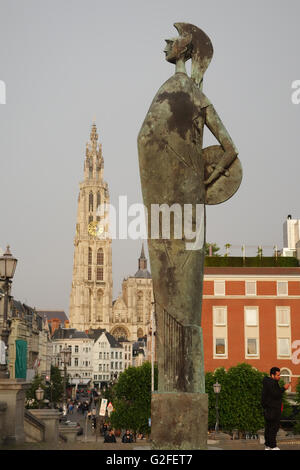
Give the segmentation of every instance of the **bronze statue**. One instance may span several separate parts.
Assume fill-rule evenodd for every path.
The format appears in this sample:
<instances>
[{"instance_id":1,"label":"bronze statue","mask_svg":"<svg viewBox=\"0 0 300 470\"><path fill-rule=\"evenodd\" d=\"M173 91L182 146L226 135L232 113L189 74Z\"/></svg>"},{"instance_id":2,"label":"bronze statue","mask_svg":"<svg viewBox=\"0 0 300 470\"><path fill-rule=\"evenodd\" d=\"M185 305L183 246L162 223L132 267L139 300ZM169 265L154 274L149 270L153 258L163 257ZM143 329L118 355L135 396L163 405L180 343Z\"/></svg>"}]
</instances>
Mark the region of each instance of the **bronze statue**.
<instances>
[{"instance_id":1,"label":"bronze statue","mask_svg":"<svg viewBox=\"0 0 300 470\"><path fill-rule=\"evenodd\" d=\"M139 164L144 204L148 211L148 244L156 309L157 335L157 352L159 376L158 393L173 392L205 393L201 315L202 291L205 249L205 204L217 204L226 200L233 195L240 185L242 173L235 146L214 107L202 92L203 76L212 58L213 48L210 39L202 30L193 25L185 23L175 23L175 27L179 33L179 37L167 40L165 50L166 60L176 65L175 74L162 85L153 100L140 131L138 138ZM193 228L197 227L197 207L203 207L202 220L198 227L198 238L202 243L194 249L186 249L189 241L185 233L179 238L172 235L168 238L151 238L151 207L156 204L179 205L184 213L184 207L190 205L193 209ZM204 125L211 131L220 144L202 150ZM191 58L191 78L187 74L185 64ZM171 228L176 222L171 219Z\"/></svg>"}]
</instances>

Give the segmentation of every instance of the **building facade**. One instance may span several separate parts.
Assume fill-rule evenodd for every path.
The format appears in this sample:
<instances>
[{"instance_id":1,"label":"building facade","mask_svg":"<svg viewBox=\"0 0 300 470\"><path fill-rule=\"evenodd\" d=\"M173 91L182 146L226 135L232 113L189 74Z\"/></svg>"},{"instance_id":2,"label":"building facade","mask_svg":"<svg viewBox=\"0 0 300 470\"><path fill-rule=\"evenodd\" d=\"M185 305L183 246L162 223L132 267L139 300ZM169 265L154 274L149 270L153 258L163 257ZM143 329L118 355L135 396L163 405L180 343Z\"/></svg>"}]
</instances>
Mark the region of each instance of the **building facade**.
<instances>
[{"instance_id":1,"label":"building facade","mask_svg":"<svg viewBox=\"0 0 300 470\"><path fill-rule=\"evenodd\" d=\"M38 314L36 310L18 301L12 299L10 303L9 315L10 327L10 333L8 343L8 365L11 378L21 378L31 381L37 374L44 377L50 376L51 362L51 340L49 327L47 322Z\"/></svg>"},{"instance_id":2,"label":"building facade","mask_svg":"<svg viewBox=\"0 0 300 470\"><path fill-rule=\"evenodd\" d=\"M109 233L109 214L107 209L109 204L109 192L107 183L103 180L103 173L104 163L101 145L98 141L97 125L93 124L90 135L90 139L86 147L86 153L84 167L84 179L80 186L77 215L76 230L74 242L74 256L69 318L71 327L85 332L91 329L104 329L112 334L117 340L124 338L130 341L135 341L146 334L149 327L153 298L151 276L147 269L147 261L142 247L141 255L138 261L138 270L135 275L124 279L122 286L122 293L113 303L112 298L112 262L111 239Z\"/></svg>"},{"instance_id":3,"label":"building facade","mask_svg":"<svg viewBox=\"0 0 300 470\"><path fill-rule=\"evenodd\" d=\"M152 279L147 267L147 260L144 253L144 247L142 246L141 254L138 260L138 269L134 276L130 276L123 281L122 286L122 294L113 302L112 317L110 327L111 334L117 338L124 338L130 341L137 341L138 338L142 338L148 332L150 324L154 298L153 297Z\"/></svg>"},{"instance_id":4,"label":"building facade","mask_svg":"<svg viewBox=\"0 0 300 470\"><path fill-rule=\"evenodd\" d=\"M84 166L84 178L80 185L78 204L76 230L74 242L74 254L73 269L69 316L71 327L85 332L90 328L102 328L109 329L112 310L112 257L107 208L109 204L109 195L108 186L103 177L104 162L102 154L102 146L98 142L97 126L93 123L90 135L90 140L87 144Z\"/></svg>"},{"instance_id":5,"label":"building facade","mask_svg":"<svg viewBox=\"0 0 300 470\"><path fill-rule=\"evenodd\" d=\"M286 380L291 382L293 392L300 374L300 268L262 268L205 267L202 315L202 322L204 343L205 371L212 371L221 366L227 369L241 362L245 362L260 370L268 373L271 367L276 366L281 369L281 374Z\"/></svg>"},{"instance_id":6,"label":"building facade","mask_svg":"<svg viewBox=\"0 0 300 470\"><path fill-rule=\"evenodd\" d=\"M80 384L85 385L89 385L92 380L92 375L93 367L92 360L93 340L84 332L68 328L58 328L54 333L52 340L53 347L52 360L53 365L58 366L63 376L64 372L64 365L62 352L65 347L67 347L71 353L70 361L67 365L67 372L70 384L76 389Z\"/></svg>"},{"instance_id":7,"label":"building facade","mask_svg":"<svg viewBox=\"0 0 300 470\"><path fill-rule=\"evenodd\" d=\"M124 362L125 357L124 353L124 349L121 343L119 343L109 332L99 329L101 330L90 330L89 335L94 341L92 354L93 372L93 378L92 383L95 388L100 388L118 379L120 373L124 371L125 367Z\"/></svg>"}]
</instances>

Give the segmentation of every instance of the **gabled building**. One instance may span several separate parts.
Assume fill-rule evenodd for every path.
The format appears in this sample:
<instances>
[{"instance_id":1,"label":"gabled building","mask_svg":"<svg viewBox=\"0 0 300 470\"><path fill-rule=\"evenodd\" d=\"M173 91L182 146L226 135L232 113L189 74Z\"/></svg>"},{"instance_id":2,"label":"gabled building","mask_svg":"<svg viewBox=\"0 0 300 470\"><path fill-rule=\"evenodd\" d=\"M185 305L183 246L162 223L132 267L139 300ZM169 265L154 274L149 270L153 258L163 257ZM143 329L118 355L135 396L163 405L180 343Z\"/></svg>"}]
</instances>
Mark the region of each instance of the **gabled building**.
<instances>
[{"instance_id":1,"label":"gabled building","mask_svg":"<svg viewBox=\"0 0 300 470\"><path fill-rule=\"evenodd\" d=\"M90 385L92 380L92 358L93 340L84 332L69 328L57 328L52 337L53 351L53 365L54 365L60 368L62 375L64 372L64 368L62 350L66 347L70 350L71 354L70 362L67 365L67 372L70 384L76 388L80 387L80 385Z\"/></svg>"},{"instance_id":2,"label":"gabled building","mask_svg":"<svg viewBox=\"0 0 300 470\"><path fill-rule=\"evenodd\" d=\"M124 371L124 350L122 344L117 341L110 333L103 329L97 329L95 330L90 330L88 335L93 341L92 361L93 367L93 384L95 388L100 388L117 379L120 373Z\"/></svg>"}]
</instances>

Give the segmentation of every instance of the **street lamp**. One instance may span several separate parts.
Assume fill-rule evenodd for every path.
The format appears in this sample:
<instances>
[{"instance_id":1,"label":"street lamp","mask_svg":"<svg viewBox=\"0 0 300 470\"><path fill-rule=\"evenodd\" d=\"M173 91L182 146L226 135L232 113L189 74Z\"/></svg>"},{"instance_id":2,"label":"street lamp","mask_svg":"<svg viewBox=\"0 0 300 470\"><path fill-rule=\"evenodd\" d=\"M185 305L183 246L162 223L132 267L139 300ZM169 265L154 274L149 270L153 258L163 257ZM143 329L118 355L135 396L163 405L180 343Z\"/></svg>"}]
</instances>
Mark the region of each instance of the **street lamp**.
<instances>
[{"instance_id":1,"label":"street lamp","mask_svg":"<svg viewBox=\"0 0 300 470\"><path fill-rule=\"evenodd\" d=\"M42 387L40 385L37 390L36 388L35 394L37 402L38 400L39 406L40 408L40 402L43 400L44 396L44 389L40 388Z\"/></svg>"},{"instance_id":2,"label":"street lamp","mask_svg":"<svg viewBox=\"0 0 300 470\"><path fill-rule=\"evenodd\" d=\"M218 380L213 386L214 392L216 395L216 419L215 432L217 433L219 429L219 412L218 403L218 399L221 389L221 384L218 383Z\"/></svg>"},{"instance_id":3,"label":"street lamp","mask_svg":"<svg viewBox=\"0 0 300 470\"><path fill-rule=\"evenodd\" d=\"M65 346L63 350L59 353L61 360L64 364L64 375L63 379L64 391L64 399L63 397L64 405L64 414L66 414L67 406L67 400L66 385L67 365L68 364L69 364L71 356L71 352L65 343Z\"/></svg>"},{"instance_id":4,"label":"street lamp","mask_svg":"<svg viewBox=\"0 0 300 470\"><path fill-rule=\"evenodd\" d=\"M10 288L15 271L17 263L17 259L13 257L10 250L8 245L6 251L0 258L0 280L4 282L4 305L2 325L1 331L0 350L0 379L4 379L9 378L9 373L7 367L6 353L8 346L8 340L9 332L7 323L8 317L8 303Z\"/></svg>"}]
</instances>

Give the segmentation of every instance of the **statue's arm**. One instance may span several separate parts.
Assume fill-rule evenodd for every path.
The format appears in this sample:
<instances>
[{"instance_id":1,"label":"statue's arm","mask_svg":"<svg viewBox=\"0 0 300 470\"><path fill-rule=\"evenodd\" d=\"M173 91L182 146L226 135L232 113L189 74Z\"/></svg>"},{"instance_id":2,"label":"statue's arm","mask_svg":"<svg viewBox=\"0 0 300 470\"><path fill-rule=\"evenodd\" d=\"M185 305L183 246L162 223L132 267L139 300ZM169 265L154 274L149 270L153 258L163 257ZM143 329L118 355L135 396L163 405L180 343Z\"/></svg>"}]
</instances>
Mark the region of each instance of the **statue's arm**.
<instances>
[{"instance_id":1,"label":"statue's arm","mask_svg":"<svg viewBox=\"0 0 300 470\"><path fill-rule=\"evenodd\" d=\"M235 159L238 154L238 152L231 138L217 113L213 106L211 104L205 108L205 124L216 138L225 152L216 167L209 177L205 182L206 185L210 184L213 181L226 171L226 167L227 169Z\"/></svg>"}]
</instances>

